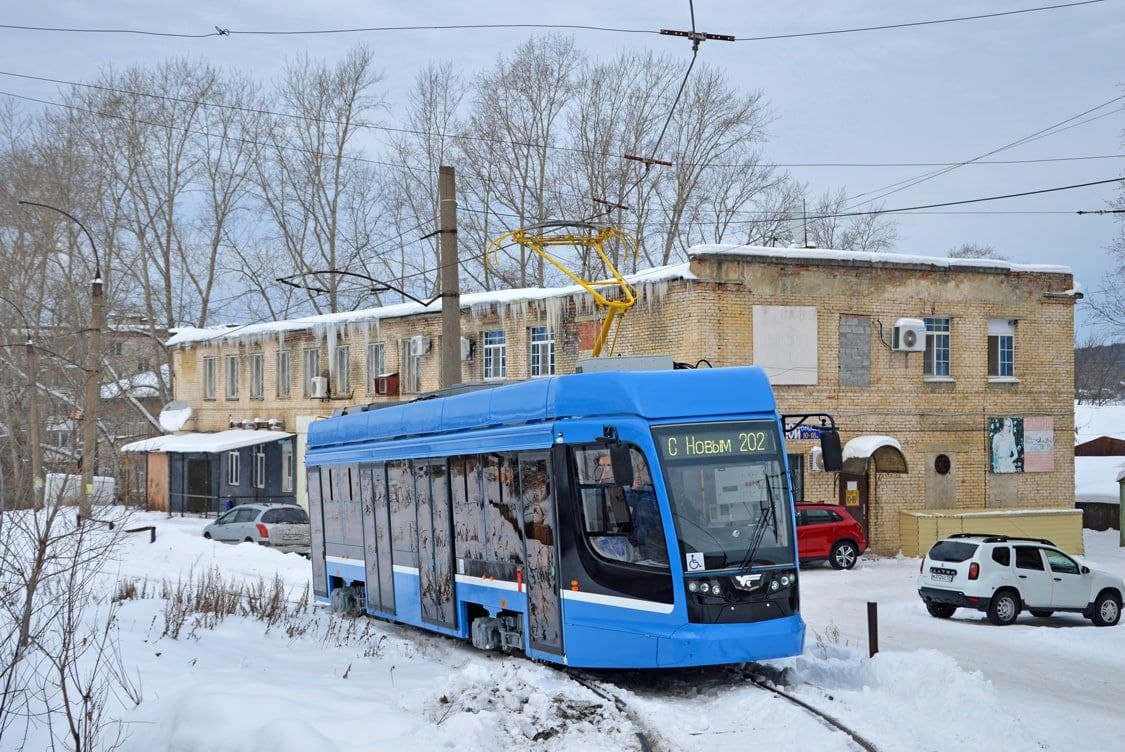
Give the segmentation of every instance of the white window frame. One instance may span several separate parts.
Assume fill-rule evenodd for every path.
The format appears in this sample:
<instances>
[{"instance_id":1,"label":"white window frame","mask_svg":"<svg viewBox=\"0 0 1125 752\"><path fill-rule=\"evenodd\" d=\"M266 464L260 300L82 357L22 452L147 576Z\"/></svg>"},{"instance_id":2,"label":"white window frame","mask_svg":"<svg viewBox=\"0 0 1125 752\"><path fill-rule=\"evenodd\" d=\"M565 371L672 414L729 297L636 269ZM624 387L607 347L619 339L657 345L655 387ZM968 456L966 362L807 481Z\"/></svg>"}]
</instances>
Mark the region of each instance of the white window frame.
<instances>
[{"instance_id":1,"label":"white window frame","mask_svg":"<svg viewBox=\"0 0 1125 752\"><path fill-rule=\"evenodd\" d=\"M347 395L350 390L350 346L346 345L339 345L335 347L333 358L335 377L335 383L332 387L336 395Z\"/></svg>"},{"instance_id":2,"label":"white window frame","mask_svg":"<svg viewBox=\"0 0 1125 752\"><path fill-rule=\"evenodd\" d=\"M264 354L260 352L250 354L250 398L259 400L264 399Z\"/></svg>"},{"instance_id":3,"label":"white window frame","mask_svg":"<svg viewBox=\"0 0 1125 752\"><path fill-rule=\"evenodd\" d=\"M420 391L421 380L420 375L420 358L411 354L411 338L400 340L400 375L399 384L401 393L416 393Z\"/></svg>"},{"instance_id":4,"label":"white window frame","mask_svg":"<svg viewBox=\"0 0 1125 752\"><path fill-rule=\"evenodd\" d=\"M367 346L367 375L366 394L372 395L376 393L375 386L376 379L383 373L385 373L385 347L384 343L369 343Z\"/></svg>"},{"instance_id":5,"label":"white window frame","mask_svg":"<svg viewBox=\"0 0 1125 752\"><path fill-rule=\"evenodd\" d=\"M254 453L253 486L260 489L265 489L266 461L266 457L264 448L259 447Z\"/></svg>"},{"instance_id":6,"label":"white window frame","mask_svg":"<svg viewBox=\"0 0 1125 752\"><path fill-rule=\"evenodd\" d=\"M304 397L309 397L313 394L312 383L312 378L320 376L320 353L319 348L306 348L303 352L303 370L304 392ZM310 359L313 361L311 364Z\"/></svg>"},{"instance_id":7,"label":"white window frame","mask_svg":"<svg viewBox=\"0 0 1125 752\"><path fill-rule=\"evenodd\" d=\"M292 441L284 441L281 445L282 471L281 488L282 493L292 493L294 489L294 471L295 467L294 462L295 455L294 448Z\"/></svg>"},{"instance_id":8,"label":"white window frame","mask_svg":"<svg viewBox=\"0 0 1125 752\"><path fill-rule=\"evenodd\" d=\"M988 377L990 382L1013 382L1018 381L1015 372L1015 339L1017 322L1013 319L989 319L988 324L986 353ZM996 369L994 373L991 353L994 339L996 344L997 358ZM1005 353L1008 357L1007 368L1005 370Z\"/></svg>"},{"instance_id":9,"label":"white window frame","mask_svg":"<svg viewBox=\"0 0 1125 752\"><path fill-rule=\"evenodd\" d=\"M215 355L203 356L203 400L215 400L217 393L217 365L218 359Z\"/></svg>"},{"instance_id":10,"label":"white window frame","mask_svg":"<svg viewBox=\"0 0 1125 752\"><path fill-rule=\"evenodd\" d=\"M505 378L507 374L506 363L506 351L507 347L506 334L504 330L485 331L481 333L482 353L482 375L485 380L493 380Z\"/></svg>"},{"instance_id":11,"label":"white window frame","mask_svg":"<svg viewBox=\"0 0 1125 752\"><path fill-rule=\"evenodd\" d=\"M291 395L291 358L289 350L279 350L277 353L276 384L276 396L279 398L289 398Z\"/></svg>"},{"instance_id":12,"label":"white window frame","mask_svg":"<svg viewBox=\"0 0 1125 752\"><path fill-rule=\"evenodd\" d=\"M529 357L529 372L532 377L547 376L555 374L555 336L553 328L548 326L536 326L529 329L530 352ZM544 371L544 362L547 366Z\"/></svg>"},{"instance_id":13,"label":"white window frame","mask_svg":"<svg viewBox=\"0 0 1125 752\"><path fill-rule=\"evenodd\" d=\"M225 398L228 400L235 400L239 399L240 384L240 359L238 355L226 355L224 358L225 382Z\"/></svg>"},{"instance_id":14,"label":"white window frame","mask_svg":"<svg viewBox=\"0 0 1125 752\"><path fill-rule=\"evenodd\" d=\"M923 356L923 363L924 379L938 381L952 381L952 317L934 316L925 318L926 334L926 349ZM937 357L940 347L944 342L944 359L940 361ZM944 368L938 367L944 362Z\"/></svg>"},{"instance_id":15,"label":"white window frame","mask_svg":"<svg viewBox=\"0 0 1125 752\"><path fill-rule=\"evenodd\" d=\"M227 480L229 486L236 486L240 485L240 453L236 450L228 451L228 473Z\"/></svg>"}]
</instances>

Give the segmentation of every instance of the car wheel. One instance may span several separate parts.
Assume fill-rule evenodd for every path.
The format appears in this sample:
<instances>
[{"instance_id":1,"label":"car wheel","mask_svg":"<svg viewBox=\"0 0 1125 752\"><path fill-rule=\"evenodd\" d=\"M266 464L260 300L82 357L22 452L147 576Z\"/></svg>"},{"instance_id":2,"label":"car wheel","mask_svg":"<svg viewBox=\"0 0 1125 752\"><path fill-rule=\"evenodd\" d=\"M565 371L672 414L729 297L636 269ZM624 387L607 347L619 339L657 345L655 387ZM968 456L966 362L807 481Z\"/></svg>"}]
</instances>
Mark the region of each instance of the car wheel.
<instances>
[{"instance_id":1,"label":"car wheel","mask_svg":"<svg viewBox=\"0 0 1125 752\"><path fill-rule=\"evenodd\" d=\"M987 610L987 617L993 625L1006 626L1015 622L1021 609L1020 598L1014 590L1004 589L997 592L992 599Z\"/></svg>"},{"instance_id":2,"label":"car wheel","mask_svg":"<svg viewBox=\"0 0 1125 752\"><path fill-rule=\"evenodd\" d=\"M1052 616L1054 612L1053 610L1037 609L1030 609L1030 612L1033 616L1041 618L1046 618Z\"/></svg>"},{"instance_id":3,"label":"car wheel","mask_svg":"<svg viewBox=\"0 0 1125 752\"><path fill-rule=\"evenodd\" d=\"M1113 626L1118 623L1121 613L1121 599L1111 591L1103 591L1095 601L1093 610L1092 621L1097 626Z\"/></svg>"},{"instance_id":4,"label":"car wheel","mask_svg":"<svg viewBox=\"0 0 1125 752\"><path fill-rule=\"evenodd\" d=\"M243 542L252 543L254 542L252 538L250 537L246 537Z\"/></svg>"},{"instance_id":5,"label":"car wheel","mask_svg":"<svg viewBox=\"0 0 1125 752\"><path fill-rule=\"evenodd\" d=\"M829 556L829 562L832 567L838 570L843 569L850 569L854 567L858 559L859 553L856 544L850 541L839 541L832 546Z\"/></svg>"},{"instance_id":6,"label":"car wheel","mask_svg":"<svg viewBox=\"0 0 1125 752\"><path fill-rule=\"evenodd\" d=\"M209 532L205 532L202 536L206 539L211 539L212 537L210 533Z\"/></svg>"},{"instance_id":7,"label":"car wheel","mask_svg":"<svg viewBox=\"0 0 1125 752\"><path fill-rule=\"evenodd\" d=\"M946 604L926 602L926 608L930 615L936 618L947 619L953 616L958 607L950 604Z\"/></svg>"}]
</instances>

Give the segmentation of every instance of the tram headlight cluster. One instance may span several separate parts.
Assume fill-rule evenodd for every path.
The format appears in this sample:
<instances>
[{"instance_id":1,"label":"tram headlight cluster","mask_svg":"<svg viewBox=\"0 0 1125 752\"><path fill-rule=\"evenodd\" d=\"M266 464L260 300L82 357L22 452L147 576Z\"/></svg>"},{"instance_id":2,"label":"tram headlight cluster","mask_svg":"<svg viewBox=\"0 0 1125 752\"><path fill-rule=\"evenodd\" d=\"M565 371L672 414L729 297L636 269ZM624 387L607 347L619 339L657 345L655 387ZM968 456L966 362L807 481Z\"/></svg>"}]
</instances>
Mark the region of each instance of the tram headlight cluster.
<instances>
[{"instance_id":1,"label":"tram headlight cluster","mask_svg":"<svg viewBox=\"0 0 1125 752\"><path fill-rule=\"evenodd\" d=\"M796 574L789 572L783 572L781 573L775 573L771 580L769 587L770 591L775 593L796 583Z\"/></svg>"},{"instance_id":2,"label":"tram headlight cluster","mask_svg":"<svg viewBox=\"0 0 1125 752\"><path fill-rule=\"evenodd\" d=\"M718 596L722 596L723 592L723 588L718 580L692 579L687 581L687 590L692 593L700 593L705 595Z\"/></svg>"}]
</instances>

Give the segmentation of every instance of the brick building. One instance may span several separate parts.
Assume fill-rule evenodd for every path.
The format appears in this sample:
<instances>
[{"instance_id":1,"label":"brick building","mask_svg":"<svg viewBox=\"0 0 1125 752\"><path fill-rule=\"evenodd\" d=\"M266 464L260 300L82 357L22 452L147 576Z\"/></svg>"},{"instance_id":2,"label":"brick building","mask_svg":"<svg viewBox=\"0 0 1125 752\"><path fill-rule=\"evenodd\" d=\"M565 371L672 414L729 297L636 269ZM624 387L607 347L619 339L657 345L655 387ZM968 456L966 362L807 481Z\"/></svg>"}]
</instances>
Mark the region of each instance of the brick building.
<instances>
[{"instance_id":1,"label":"brick building","mask_svg":"<svg viewBox=\"0 0 1125 752\"><path fill-rule=\"evenodd\" d=\"M756 363L768 371L782 412L831 412L847 445L845 474L816 472L815 438L806 433L789 437L794 490L801 499L845 502L865 518L876 551L916 550L921 529L964 529L975 516L986 526L1004 523L1020 532L1055 535L1075 544L1072 515L1055 511L1073 508L1073 305L1079 295L1067 268L899 255L734 246L701 246L691 250L689 262L633 274L639 304L625 317L615 354L670 354L678 361L723 366ZM303 500L302 437L310 421L348 404L404 399L439 386L439 310L408 304L225 329L181 329L170 339L177 397L195 408L189 431L218 432L253 421L296 434L296 494ZM600 318L580 287L471 293L462 297L462 372L464 380L517 379L574 371L576 360L589 355ZM924 352L894 350L891 330L900 318L924 321Z\"/></svg>"}]
</instances>

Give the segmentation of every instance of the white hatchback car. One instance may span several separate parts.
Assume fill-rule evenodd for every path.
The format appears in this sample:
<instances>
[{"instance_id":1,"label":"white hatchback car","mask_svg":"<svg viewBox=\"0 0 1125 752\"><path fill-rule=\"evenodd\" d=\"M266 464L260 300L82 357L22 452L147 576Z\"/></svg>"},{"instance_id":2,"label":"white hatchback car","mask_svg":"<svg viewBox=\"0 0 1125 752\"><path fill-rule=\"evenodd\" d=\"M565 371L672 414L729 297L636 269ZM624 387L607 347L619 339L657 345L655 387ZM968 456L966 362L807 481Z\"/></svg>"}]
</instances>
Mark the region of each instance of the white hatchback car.
<instances>
[{"instance_id":1,"label":"white hatchback car","mask_svg":"<svg viewBox=\"0 0 1125 752\"><path fill-rule=\"evenodd\" d=\"M918 589L929 613L936 618L949 618L960 607L984 611L994 625L1012 624L1024 607L1037 617L1048 617L1056 611L1080 613L1098 626L1113 626L1119 622L1125 585L1120 577L1081 565L1048 540L983 534L958 534L936 542L921 562Z\"/></svg>"}]
</instances>

